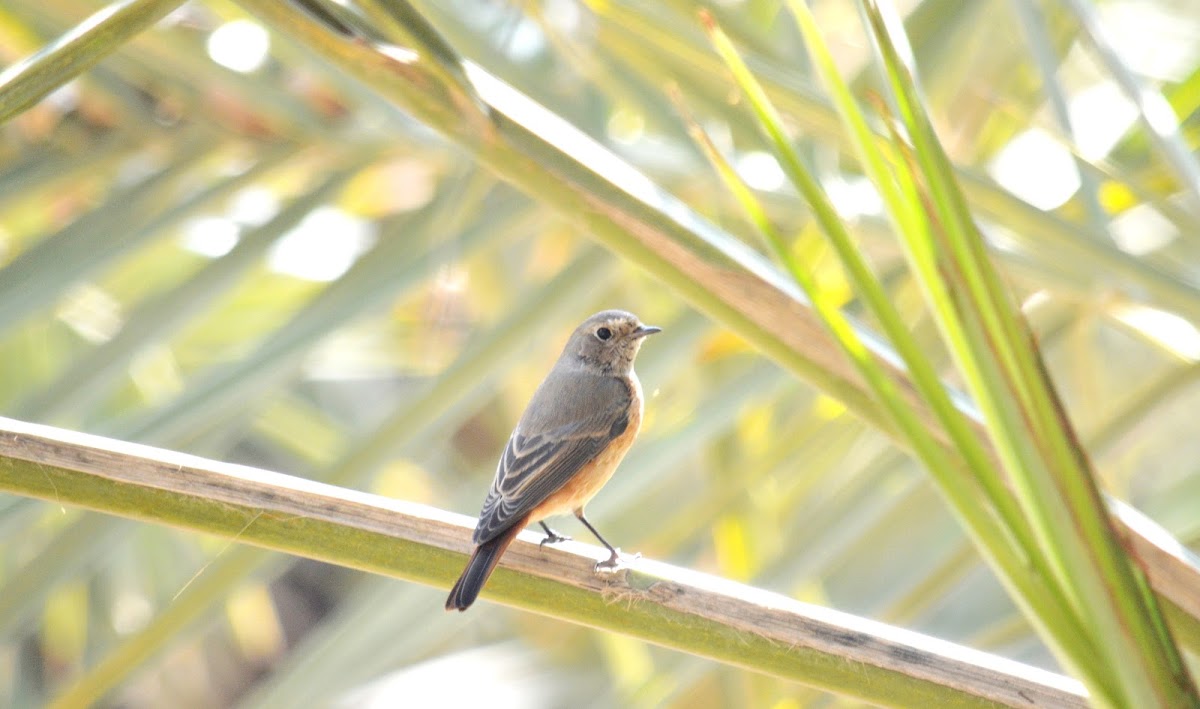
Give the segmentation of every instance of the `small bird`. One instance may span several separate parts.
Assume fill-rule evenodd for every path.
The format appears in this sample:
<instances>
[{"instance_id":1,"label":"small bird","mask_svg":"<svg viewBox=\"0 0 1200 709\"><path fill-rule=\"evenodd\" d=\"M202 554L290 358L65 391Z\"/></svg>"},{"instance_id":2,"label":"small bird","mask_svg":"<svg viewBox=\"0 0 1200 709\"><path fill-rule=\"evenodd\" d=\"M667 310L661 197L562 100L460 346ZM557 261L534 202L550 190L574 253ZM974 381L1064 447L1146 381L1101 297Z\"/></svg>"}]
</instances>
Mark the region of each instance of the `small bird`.
<instances>
[{"instance_id":1,"label":"small bird","mask_svg":"<svg viewBox=\"0 0 1200 709\"><path fill-rule=\"evenodd\" d=\"M474 552L446 600L445 609L463 611L472 605L505 550L527 524L538 522L546 534L542 545L568 540L548 527L543 520L554 515L573 513L612 554L607 560L597 563L596 569L617 567L619 551L606 541L586 519L583 508L613 474L638 433L643 411L642 389L632 365L645 337L662 329L642 324L634 314L619 310L607 310L592 315L573 332L552 370L535 392L503 452L473 535Z\"/></svg>"}]
</instances>

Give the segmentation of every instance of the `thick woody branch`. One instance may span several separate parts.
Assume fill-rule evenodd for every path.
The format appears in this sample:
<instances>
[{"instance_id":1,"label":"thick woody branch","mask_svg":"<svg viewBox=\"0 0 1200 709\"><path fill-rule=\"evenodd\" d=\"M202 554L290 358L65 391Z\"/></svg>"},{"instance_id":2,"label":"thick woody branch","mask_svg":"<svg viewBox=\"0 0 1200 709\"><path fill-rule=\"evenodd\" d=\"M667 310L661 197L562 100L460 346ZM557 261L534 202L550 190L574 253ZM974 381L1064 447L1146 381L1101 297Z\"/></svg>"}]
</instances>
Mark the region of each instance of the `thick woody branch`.
<instances>
[{"instance_id":1,"label":"thick woody branch","mask_svg":"<svg viewBox=\"0 0 1200 709\"><path fill-rule=\"evenodd\" d=\"M596 575L592 565L606 553L595 547L572 543L556 548L538 548L536 534L526 533L509 550L483 595L490 600L573 622L641 638L654 643L884 705L960 707L976 706L1085 707L1083 688L1071 679L902 629L799 602L786 597L703 574L643 559L614 574ZM462 567L474 520L461 515L257 469L0 418L0 490L131 518L226 536L241 542L440 587L448 587ZM441 602L431 600L430 612L441 612Z\"/></svg>"}]
</instances>

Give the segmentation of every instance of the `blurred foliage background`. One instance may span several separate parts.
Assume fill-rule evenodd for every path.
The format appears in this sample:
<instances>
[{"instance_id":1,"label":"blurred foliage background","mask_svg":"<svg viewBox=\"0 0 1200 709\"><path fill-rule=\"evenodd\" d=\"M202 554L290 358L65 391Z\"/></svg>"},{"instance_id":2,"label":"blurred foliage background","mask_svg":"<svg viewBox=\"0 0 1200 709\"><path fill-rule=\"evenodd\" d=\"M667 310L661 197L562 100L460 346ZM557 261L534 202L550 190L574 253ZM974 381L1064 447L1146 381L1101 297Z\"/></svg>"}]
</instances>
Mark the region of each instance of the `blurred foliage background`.
<instances>
[{"instance_id":1,"label":"blurred foliage background","mask_svg":"<svg viewBox=\"0 0 1200 709\"><path fill-rule=\"evenodd\" d=\"M589 514L615 544L660 558L1054 669L1053 660L978 557L921 471L888 439L691 309L656 277L603 250L551 208L501 182L471 156L230 1L190 2L0 129L0 413L344 484L474 514L511 426L572 327L593 310L623 306L666 331L647 344L637 366L649 397L642 438ZM1194 550L1200 542L1200 437L1195 436L1200 310L1200 196L1190 144L1200 126L1200 3L1189 0L1042 2L1035 0L927 0L899 2L930 109L1000 265L1038 336L1050 371L1108 491L1151 516ZM831 706L845 701L766 677L485 603L460 616L441 612L444 592L24 499L0 498L0 704L37 707L53 697L112 706L463 705L487 700L490 706ZM740 211L689 138L665 90L673 84L811 264L832 263L808 216L731 89L695 18L701 2L455 0L414 3L458 51L605 145L750 248L759 249ZM775 91L802 148L936 362L946 361L869 183L839 152L834 118L812 80L797 32L775 0L726 0L710 8ZM0 63L13 64L104 6L89 0L13 0L0 7ZM879 90L854 3L824 0L811 4L842 66L863 98ZM855 295L832 267L818 272L856 313ZM1154 131L1165 117L1181 122L1177 136ZM586 538L572 521L560 531Z\"/></svg>"}]
</instances>

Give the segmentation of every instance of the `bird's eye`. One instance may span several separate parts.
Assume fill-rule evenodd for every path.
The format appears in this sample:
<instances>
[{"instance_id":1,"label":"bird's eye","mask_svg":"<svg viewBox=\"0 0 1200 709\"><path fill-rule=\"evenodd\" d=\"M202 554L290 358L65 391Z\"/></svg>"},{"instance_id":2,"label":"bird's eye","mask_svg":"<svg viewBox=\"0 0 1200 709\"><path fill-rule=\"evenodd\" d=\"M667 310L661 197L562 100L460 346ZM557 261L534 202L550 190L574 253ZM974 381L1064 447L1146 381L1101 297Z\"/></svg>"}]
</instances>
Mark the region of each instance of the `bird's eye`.
<instances>
[{"instance_id":1,"label":"bird's eye","mask_svg":"<svg viewBox=\"0 0 1200 709\"><path fill-rule=\"evenodd\" d=\"M595 334L600 340L605 341L609 340L612 336L612 332L609 328L605 327L601 327L597 329Z\"/></svg>"}]
</instances>

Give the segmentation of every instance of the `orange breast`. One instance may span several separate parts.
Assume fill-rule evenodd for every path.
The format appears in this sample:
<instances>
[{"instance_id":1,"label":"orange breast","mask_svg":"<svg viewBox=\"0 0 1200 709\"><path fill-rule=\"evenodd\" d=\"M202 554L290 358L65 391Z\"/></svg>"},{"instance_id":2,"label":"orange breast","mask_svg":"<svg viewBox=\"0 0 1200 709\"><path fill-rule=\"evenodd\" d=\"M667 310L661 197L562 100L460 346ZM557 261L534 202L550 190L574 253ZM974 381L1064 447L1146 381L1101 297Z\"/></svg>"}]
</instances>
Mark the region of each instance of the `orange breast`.
<instances>
[{"instance_id":1,"label":"orange breast","mask_svg":"<svg viewBox=\"0 0 1200 709\"><path fill-rule=\"evenodd\" d=\"M629 381L632 397L630 416L626 429L592 460L580 468L565 485L532 510L530 522L536 522L552 516L572 513L582 508L610 479L636 438L639 430L643 411L643 405L641 387L636 375L632 375Z\"/></svg>"}]
</instances>

